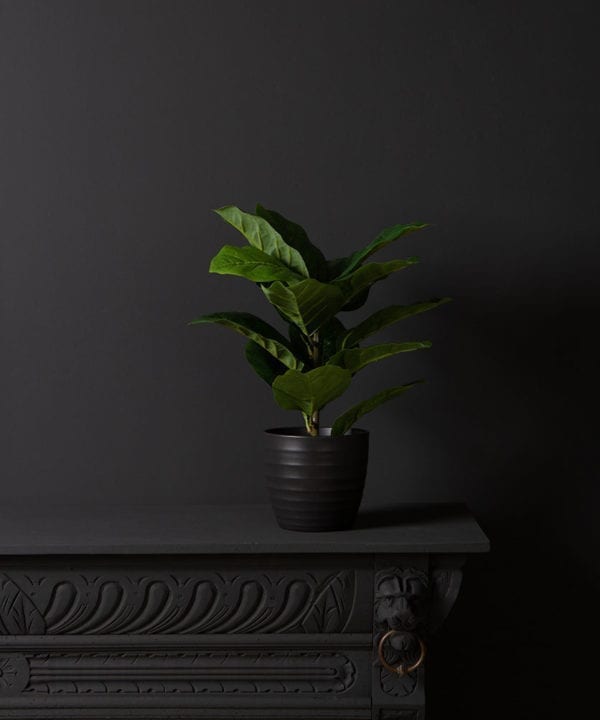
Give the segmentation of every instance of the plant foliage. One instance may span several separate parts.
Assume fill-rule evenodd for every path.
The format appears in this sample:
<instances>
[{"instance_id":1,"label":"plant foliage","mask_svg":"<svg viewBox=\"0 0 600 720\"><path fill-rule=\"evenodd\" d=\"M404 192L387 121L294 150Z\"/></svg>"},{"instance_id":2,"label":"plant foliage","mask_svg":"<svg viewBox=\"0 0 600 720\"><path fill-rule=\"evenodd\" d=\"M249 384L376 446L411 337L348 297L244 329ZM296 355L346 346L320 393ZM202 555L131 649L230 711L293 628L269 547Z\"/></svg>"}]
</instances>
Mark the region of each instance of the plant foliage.
<instances>
[{"instance_id":1,"label":"plant foliage","mask_svg":"<svg viewBox=\"0 0 600 720\"><path fill-rule=\"evenodd\" d=\"M328 261L319 248L313 245L303 227L258 204L254 215L232 205L215 210L217 214L243 235L249 244L241 246L225 245L211 261L209 271L218 274L239 276L256 283L288 327L288 337L262 319L246 312L222 312L200 316L190 324L215 323L229 328L248 338L245 353L247 360L258 375L271 386L274 398L282 408L301 412L308 434L315 436L319 434L320 410L347 391L355 374L368 365L397 354L430 348L430 341L410 341L363 345L363 341L386 327L447 302L450 298L440 298L408 305L394 305L379 310L348 330L337 314L354 310L364 305L374 284L418 262L415 257L384 262L367 262L373 254L407 234L428 227L420 223L393 226L385 229L364 248L346 257ZM386 389L348 409L332 423L332 435L347 433L359 418L422 381L414 382Z\"/></svg>"}]
</instances>

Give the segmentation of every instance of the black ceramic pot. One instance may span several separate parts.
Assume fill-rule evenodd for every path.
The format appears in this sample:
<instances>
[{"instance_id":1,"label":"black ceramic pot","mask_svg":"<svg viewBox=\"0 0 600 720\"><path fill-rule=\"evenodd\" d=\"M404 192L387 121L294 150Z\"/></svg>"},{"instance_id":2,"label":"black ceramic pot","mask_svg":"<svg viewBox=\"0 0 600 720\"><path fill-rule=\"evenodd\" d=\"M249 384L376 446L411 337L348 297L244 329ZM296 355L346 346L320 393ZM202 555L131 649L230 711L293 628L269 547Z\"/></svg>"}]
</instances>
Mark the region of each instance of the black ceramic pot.
<instances>
[{"instance_id":1,"label":"black ceramic pot","mask_svg":"<svg viewBox=\"0 0 600 720\"><path fill-rule=\"evenodd\" d=\"M369 432L354 428L347 435L332 437L330 428L322 428L318 437L310 437L303 428L276 428L265 431L266 441L266 477L271 501L278 524L285 529L308 532L342 530L352 526L362 499L368 459Z\"/></svg>"}]
</instances>

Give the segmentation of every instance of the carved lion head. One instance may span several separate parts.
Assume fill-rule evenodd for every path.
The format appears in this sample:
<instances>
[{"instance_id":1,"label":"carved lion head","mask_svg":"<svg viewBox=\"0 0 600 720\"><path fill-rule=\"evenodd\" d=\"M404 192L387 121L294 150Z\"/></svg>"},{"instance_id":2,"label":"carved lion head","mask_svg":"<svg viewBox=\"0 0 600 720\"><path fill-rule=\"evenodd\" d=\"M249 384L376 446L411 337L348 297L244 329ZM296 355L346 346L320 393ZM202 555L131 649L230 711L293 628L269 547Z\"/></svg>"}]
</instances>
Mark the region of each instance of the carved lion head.
<instances>
[{"instance_id":1,"label":"carved lion head","mask_svg":"<svg viewBox=\"0 0 600 720\"><path fill-rule=\"evenodd\" d=\"M420 570L412 569L401 570L394 568L389 568L379 572L376 577L375 612L375 620L381 628L399 630L413 630L422 619L423 608L422 604L428 589L428 579L426 574Z\"/></svg>"}]
</instances>

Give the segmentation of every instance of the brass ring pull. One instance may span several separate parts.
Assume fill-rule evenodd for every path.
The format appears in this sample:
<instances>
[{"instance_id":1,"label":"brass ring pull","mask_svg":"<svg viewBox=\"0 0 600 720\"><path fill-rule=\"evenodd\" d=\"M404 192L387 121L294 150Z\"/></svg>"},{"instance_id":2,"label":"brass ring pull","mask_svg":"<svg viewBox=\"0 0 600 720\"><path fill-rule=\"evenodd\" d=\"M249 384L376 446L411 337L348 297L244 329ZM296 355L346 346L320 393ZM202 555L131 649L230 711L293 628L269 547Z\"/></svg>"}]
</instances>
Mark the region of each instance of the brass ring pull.
<instances>
[{"instance_id":1,"label":"brass ring pull","mask_svg":"<svg viewBox=\"0 0 600 720\"><path fill-rule=\"evenodd\" d=\"M412 672L422 665L426 655L426 646L420 637L416 636L420 646L420 653L418 659L406 668L403 663L395 667L389 664L386 660L384 654L384 642L395 635L400 631L390 630L381 637L378 646L378 654L380 662L384 668L400 677Z\"/></svg>"}]
</instances>

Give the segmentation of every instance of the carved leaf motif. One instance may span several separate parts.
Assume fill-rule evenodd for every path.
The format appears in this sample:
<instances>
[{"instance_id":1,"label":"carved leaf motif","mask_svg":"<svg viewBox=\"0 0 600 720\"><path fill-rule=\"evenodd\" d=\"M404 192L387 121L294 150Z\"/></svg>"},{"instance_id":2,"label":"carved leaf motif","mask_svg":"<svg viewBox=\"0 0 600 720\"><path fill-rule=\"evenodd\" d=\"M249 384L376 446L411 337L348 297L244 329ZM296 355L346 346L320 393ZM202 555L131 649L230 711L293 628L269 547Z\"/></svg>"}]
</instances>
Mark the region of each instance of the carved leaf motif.
<instances>
[{"instance_id":1,"label":"carved leaf motif","mask_svg":"<svg viewBox=\"0 0 600 720\"><path fill-rule=\"evenodd\" d=\"M303 616L313 591L309 582L304 579L296 579L286 585L279 594L274 596L268 607L263 610L257 621L250 626L244 626L240 629L244 632L280 633L289 632L297 632L299 626L298 619Z\"/></svg>"},{"instance_id":2,"label":"carved leaf motif","mask_svg":"<svg viewBox=\"0 0 600 720\"><path fill-rule=\"evenodd\" d=\"M205 632L217 632L221 633L238 632L240 627L253 620L261 606L265 591L262 585L254 580L238 580L232 582L229 587L230 594L227 601L227 609L221 608L221 612L215 616L215 622L205 627Z\"/></svg>"},{"instance_id":3,"label":"carved leaf motif","mask_svg":"<svg viewBox=\"0 0 600 720\"><path fill-rule=\"evenodd\" d=\"M381 686L383 691L396 697L404 697L413 693L416 687L418 678L418 671L400 677L382 668L381 671Z\"/></svg>"},{"instance_id":4,"label":"carved leaf motif","mask_svg":"<svg viewBox=\"0 0 600 720\"><path fill-rule=\"evenodd\" d=\"M305 632L342 632L346 625L351 614L355 595L355 575L353 571L345 570L327 580L325 584L317 590L315 598L308 610L301 623Z\"/></svg>"},{"instance_id":5,"label":"carved leaf motif","mask_svg":"<svg viewBox=\"0 0 600 720\"><path fill-rule=\"evenodd\" d=\"M184 633L195 633L202 632L204 622L212 617L219 594L218 588L211 581L201 581L193 585L193 591L186 604L184 604L175 619L175 623L167 627L163 632L167 632L171 634Z\"/></svg>"},{"instance_id":6,"label":"carved leaf motif","mask_svg":"<svg viewBox=\"0 0 600 720\"><path fill-rule=\"evenodd\" d=\"M0 633L10 635L35 634L44 634L46 630L44 619L30 598L6 575L0 573Z\"/></svg>"},{"instance_id":7,"label":"carved leaf motif","mask_svg":"<svg viewBox=\"0 0 600 720\"><path fill-rule=\"evenodd\" d=\"M73 614L78 598L77 590L71 582L62 581L57 583L53 588L51 594L48 604L44 613L45 620L47 625L47 633L54 634L60 630L54 627Z\"/></svg>"}]
</instances>

